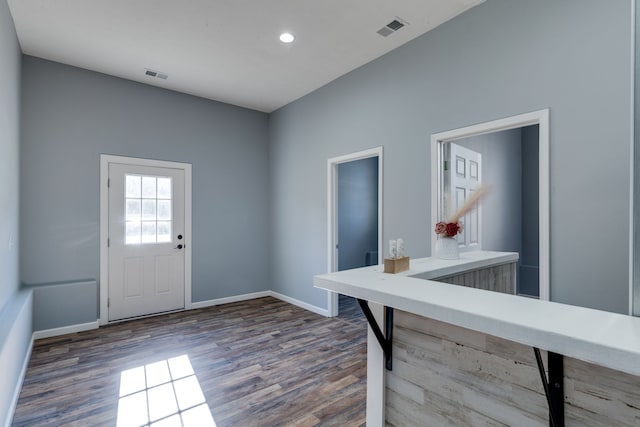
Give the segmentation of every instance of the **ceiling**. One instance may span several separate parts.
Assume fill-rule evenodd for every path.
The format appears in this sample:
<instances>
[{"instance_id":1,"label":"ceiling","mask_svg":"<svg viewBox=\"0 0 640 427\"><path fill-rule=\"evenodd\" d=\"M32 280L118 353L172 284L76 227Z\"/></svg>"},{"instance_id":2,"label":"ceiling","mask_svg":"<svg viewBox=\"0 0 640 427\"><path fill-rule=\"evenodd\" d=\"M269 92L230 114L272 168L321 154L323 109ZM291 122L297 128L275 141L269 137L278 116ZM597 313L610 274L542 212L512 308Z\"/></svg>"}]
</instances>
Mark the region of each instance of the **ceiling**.
<instances>
[{"instance_id":1,"label":"ceiling","mask_svg":"<svg viewBox=\"0 0 640 427\"><path fill-rule=\"evenodd\" d=\"M271 112L307 94L358 67L423 34L485 0L155 0L8 0L22 51L26 54L127 79L261 111ZM377 34L378 29L399 18L408 24L386 37ZM296 38L292 44L281 43L277 37L283 31L290 31ZM146 68L167 75L167 80L145 75Z\"/></svg>"}]
</instances>

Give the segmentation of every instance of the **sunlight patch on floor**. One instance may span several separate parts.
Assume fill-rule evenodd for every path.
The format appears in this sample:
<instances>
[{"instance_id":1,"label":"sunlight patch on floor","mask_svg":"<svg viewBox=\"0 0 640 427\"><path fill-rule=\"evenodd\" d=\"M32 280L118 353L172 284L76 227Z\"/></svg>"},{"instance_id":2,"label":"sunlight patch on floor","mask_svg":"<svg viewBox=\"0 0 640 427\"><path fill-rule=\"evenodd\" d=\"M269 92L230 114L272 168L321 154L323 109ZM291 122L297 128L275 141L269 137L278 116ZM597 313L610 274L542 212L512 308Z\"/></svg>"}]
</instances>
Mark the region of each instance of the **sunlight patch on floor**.
<instances>
[{"instance_id":1,"label":"sunlight patch on floor","mask_svg":"<svg viewBox=\"0 0 640 427\"><path fill-rule=\"evenodd\" d=\"M176 357L138 367L121 372L119 399L117 418L117 427L217 427L204 396L187 354Z\"/></svg>"}]
</instances>

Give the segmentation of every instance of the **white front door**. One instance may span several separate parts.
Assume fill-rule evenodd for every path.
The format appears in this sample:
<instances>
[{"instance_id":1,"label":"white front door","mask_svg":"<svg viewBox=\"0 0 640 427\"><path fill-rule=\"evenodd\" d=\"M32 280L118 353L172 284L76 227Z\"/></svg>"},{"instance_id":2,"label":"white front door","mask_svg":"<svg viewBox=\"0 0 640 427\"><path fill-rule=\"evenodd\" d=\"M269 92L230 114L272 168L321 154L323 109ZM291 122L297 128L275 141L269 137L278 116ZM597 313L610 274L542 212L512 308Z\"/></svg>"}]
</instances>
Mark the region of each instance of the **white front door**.
<instances>
[{"instance_id":1,"label":"white front door","mask_svg":"<svg viewBox=\"0 0 640 427\"><path fill-rule=\"evenodd\" d=\"M477 152L454 143L450 143L449 182L448 198L452 202L448 216L456 212L482 183L482 169L481 154ZM464 225L463 232L457 236L460 250L465 251L477 250L481 249L481 224L480 205L476 204L461 220Z\"/></svg>"},{"instance_id":2,"label":"white front door","mask_svg":"<svg viewBox=\"0 0 640 427\"><path fill-rule=\"evenodd\" d=\"M108 319L110 321L185 308L185 262L184 249L186 244L185 227L185 171L181 169L109 163L108 170Z\"/></svg>"}]
</instances>

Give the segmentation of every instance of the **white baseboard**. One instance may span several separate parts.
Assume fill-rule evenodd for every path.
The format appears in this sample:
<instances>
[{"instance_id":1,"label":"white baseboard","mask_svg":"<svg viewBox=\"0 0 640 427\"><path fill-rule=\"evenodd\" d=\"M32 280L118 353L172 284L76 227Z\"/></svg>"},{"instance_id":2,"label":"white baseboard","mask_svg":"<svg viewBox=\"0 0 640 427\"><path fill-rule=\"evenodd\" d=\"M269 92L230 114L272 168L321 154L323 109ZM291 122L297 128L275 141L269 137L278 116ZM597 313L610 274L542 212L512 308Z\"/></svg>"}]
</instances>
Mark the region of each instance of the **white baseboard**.
<instances>
[{"instance_id":1,"label":"white baseboard","mask_svg":"<svg viewBox=\"0 0 640 427\"><path fill-rule=\"evenodd\" d=\"M329 318L329 311L324 309L273 291L258 292L204 301L196 302L192 303L190 309L196 309L236 302L271 296L286 302ZM98 319L97 321L50 329L33 332L33 340L46 338L78 332L96 329L100 326Z\"/></svg>"},{"instance_id":2,"label":"white baseboard","mask_svg":"<svg viewBox=\"0 0 640 427\"><path fill-rule=\"evenodd\" d=\"M15 388L6 418L5 423L5 427L11 427L11 426L15 412L26 373L33 349L34 339L32 334L30 342L29 347L26 353L25 358L22 365L20 374L17 382Z\"/></svg>"},{"instance_id":3,"label":"white baseboard","mask_svg":"<svg viewBox=\"0 0 640 427\"><path fill-rule=\"evenodd\" d=\"M230 303L271 296L271 291L263 291L259 292L234 296L205 301L195 302L192 303L190 309L196 309Z\"/></svg>"},{"instance_id":4,"label":"white baseboard","mask_svg":"<svg viewBox=\"0 0 640 427\"><path fill-rule=\"evenodd\" d=\"M269 295L273 297L294 305L326 317L330 317L330 314L328 310L307 303L287 296L273 291L269 291Z\"/></svg>"},{"instance_id":5,"label":"white baseboard","mask_svg":"<svg viewBox=\"0 0 640 427\"><path fill-rule=\"evenodd\" d=\"M193 302L190 309L196 309L235 302L236 302L265 297L270 296L321 315L329 318L329 314L328 310L324 309L287 296L273 291L263 291L259 292L228 297L205 301Z\"/></svg>"},{"instance_id":6,"label":"white baseboard","mask_svg":"<svg viewBox=\"0 0 640 427\"><path fill-rule=\"evenodd\" d=\"M97 321L80 324L72 325L56 328L38 331L34 331L33 336L34 340L68 334L71 333L80 332L99 328L99 320L95 320Z\"/></svg>"}]
</instances>

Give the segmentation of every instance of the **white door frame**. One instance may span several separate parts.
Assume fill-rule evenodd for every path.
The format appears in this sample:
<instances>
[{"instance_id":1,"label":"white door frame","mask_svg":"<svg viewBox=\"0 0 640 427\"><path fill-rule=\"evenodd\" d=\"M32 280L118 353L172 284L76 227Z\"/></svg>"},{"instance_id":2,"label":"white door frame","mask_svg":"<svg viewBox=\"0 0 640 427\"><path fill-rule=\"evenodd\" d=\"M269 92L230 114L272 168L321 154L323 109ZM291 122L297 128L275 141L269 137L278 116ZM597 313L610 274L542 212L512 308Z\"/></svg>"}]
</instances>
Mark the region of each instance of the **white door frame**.
<instances>
[{"instance_id":1,"label":"white door frame","mask_svg":"<svg viewBox=\"0 0 640 427\"><path fill-rule=\"evenodd\" d=\"M431 220L429 230L440 218L439 212L440 208L439 195L442 185L439 171L442 157L442 144L464 138L505 130L534 125L539 125L539 250L540 262L539 299L544 300L550 300L550 233L549 210L549 108L536 111L435 134L431 135ZM435 253L435 239L431 238L431 254Z\"/></svg>"},{"instance_id":2,"label":"white door frame","mask_svg":"<svg viewBox=\"0 0 640 427\"><path fill-rule=\"evenodd\" d=\"M99 325L104 325L108 323L108 290L109 276L108 239L109 235L108 224L109 219L108 204L108 182L109 164L113 163L143 166L179 169L184 170L185 198L185 234L187 243L184 248L184 270L185 274L184 287L185 296L184 300L185 310L192 309L191 286L192 232L192 164L184 163L101 154L100 161L100 287Z\"/></svg>"},{"instance_id":3,"label":"white door frame","mask_svg":"<svg viewBox=\"0 0 640 427\"><path fill-rule=\"evenodd\" d=\"M378 264L381 264L383 259L382 247L383 181L383 146L327 159L327 216L328 220L327 235L327 272L335 272L337 268L337 252L335 248L337 241L337 205L336 201L337 193L337 168L339 164L375 157L378 157ZM338 316L338 293L328 291L328 317Z\"/></svg>"}]
</instances>

